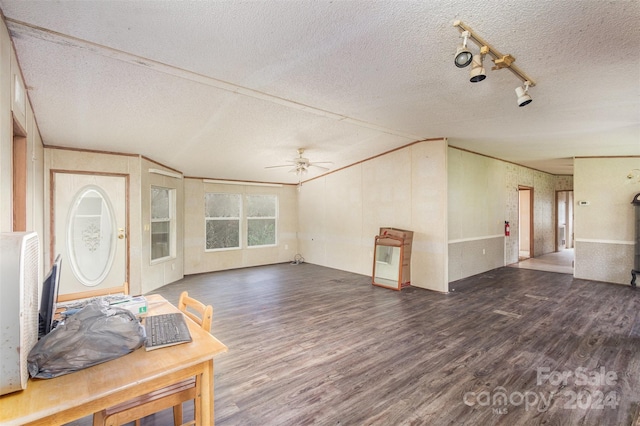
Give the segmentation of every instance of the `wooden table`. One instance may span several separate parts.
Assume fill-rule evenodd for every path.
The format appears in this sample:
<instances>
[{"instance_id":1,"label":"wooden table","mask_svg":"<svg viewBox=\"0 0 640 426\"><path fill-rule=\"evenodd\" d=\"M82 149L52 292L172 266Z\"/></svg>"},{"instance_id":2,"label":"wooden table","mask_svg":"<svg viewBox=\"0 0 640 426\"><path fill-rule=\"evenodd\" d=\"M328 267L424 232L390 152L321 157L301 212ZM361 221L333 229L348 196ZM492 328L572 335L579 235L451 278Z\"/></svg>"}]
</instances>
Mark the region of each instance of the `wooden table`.
<instances>
[{"instance_id":1,"label":"wooden table","mask_svg":"<svg viewBox=\"0 0 640 426\"><path fill-rule=\"evenodd\" d=\"M30 379L25 390L12 393L0 397L0 425L59 425L87 416L106 408L202 373L202 394L199 400L202 416L201 425L214 425L213 356L226 351L227 347L192 321L187 319L193 342L150 351L141 348L129 354L111 361L52 379ZM149 315L180 311L177 308L158 295L147 296Z\"/></svg>"}]
</instances>

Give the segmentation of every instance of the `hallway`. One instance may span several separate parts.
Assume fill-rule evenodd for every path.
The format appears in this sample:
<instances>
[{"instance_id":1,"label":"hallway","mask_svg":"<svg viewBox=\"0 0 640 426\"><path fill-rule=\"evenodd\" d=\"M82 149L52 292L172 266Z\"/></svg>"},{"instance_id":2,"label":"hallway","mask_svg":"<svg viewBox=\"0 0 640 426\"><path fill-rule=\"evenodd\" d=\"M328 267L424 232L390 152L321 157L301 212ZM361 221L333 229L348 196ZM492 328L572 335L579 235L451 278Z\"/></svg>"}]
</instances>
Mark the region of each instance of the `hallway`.
<instances>
[{"instance_id":1,"label":"hallway","mask_svg":"<svg viewBox=\"0 0 640 426\"><path fill-rule=\"evenodd\" d=\"M574 249L566 249L562 251L550 253L537 257L528 259L509 265L511 267L529 269L568 274L573 274Z\"/></svg>"}]
</instances>

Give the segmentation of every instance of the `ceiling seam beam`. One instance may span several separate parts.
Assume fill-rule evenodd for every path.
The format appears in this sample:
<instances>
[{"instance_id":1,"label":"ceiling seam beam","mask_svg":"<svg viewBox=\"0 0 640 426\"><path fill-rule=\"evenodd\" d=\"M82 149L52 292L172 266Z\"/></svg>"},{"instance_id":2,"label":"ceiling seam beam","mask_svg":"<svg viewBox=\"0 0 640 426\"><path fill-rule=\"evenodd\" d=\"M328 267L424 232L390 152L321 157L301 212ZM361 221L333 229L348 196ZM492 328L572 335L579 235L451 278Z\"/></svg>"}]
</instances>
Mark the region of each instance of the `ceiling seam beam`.
<instances>
[{"instance_id":1,"label":"ceiling seam beam","mask_svg":"<svg viewBox=\"0 0 640 426\"><path fill-rule=\"evenodd\" d=\"M414 141L421 140L425 137L387 128L379 125L325 110L242 86L156 61L92 42L20 21L9 18L5 19L13 38L18 38L22 36L30 37L41 40L94 53L101 56L113 59L136 66L141 66L155 71L212 87L229 92L246 96L334 120L373 130Z\"/></svg>"}]
</instances>

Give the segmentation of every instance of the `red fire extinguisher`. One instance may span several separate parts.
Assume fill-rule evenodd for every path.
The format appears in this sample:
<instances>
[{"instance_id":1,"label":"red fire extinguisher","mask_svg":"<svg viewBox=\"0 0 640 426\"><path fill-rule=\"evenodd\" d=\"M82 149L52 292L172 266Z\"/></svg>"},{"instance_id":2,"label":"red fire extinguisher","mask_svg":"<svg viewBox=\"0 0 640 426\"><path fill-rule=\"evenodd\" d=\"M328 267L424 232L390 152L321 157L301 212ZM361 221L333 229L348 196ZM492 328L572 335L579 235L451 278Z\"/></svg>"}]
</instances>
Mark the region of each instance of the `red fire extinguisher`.
<instances>
[{"instance_id":1,"label":"red fire extinguisher","mask_svg":"<svg viewBox=\"0 0 640 426\"><path fill-rule=\"evenodd\" d=\"M510 226L508 221L505 221L505 236L510 236Z\"/></svg>"}]
</instances>

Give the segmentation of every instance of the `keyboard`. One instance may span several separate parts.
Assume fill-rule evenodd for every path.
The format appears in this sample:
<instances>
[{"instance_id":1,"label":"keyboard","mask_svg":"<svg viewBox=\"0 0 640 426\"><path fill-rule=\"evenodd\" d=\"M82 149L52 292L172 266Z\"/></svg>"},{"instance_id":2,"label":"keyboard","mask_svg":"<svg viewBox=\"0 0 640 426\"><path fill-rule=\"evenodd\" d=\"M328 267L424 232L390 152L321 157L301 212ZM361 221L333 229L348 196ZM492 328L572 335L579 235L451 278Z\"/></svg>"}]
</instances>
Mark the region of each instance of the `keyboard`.
<instances>
[{"instance_id":1,"label":"keyboard","mask_svg":"<svg viewBox=\"0 0 640 426\"><path fill-rule=\"evenodd\" d=\"M145 325L146 337L145 348L147 351L183 343L191 342L192 340L187 324L182 313L173 313L169 314L152 315L145 318Z\"/></svg>"}]
</instances>

